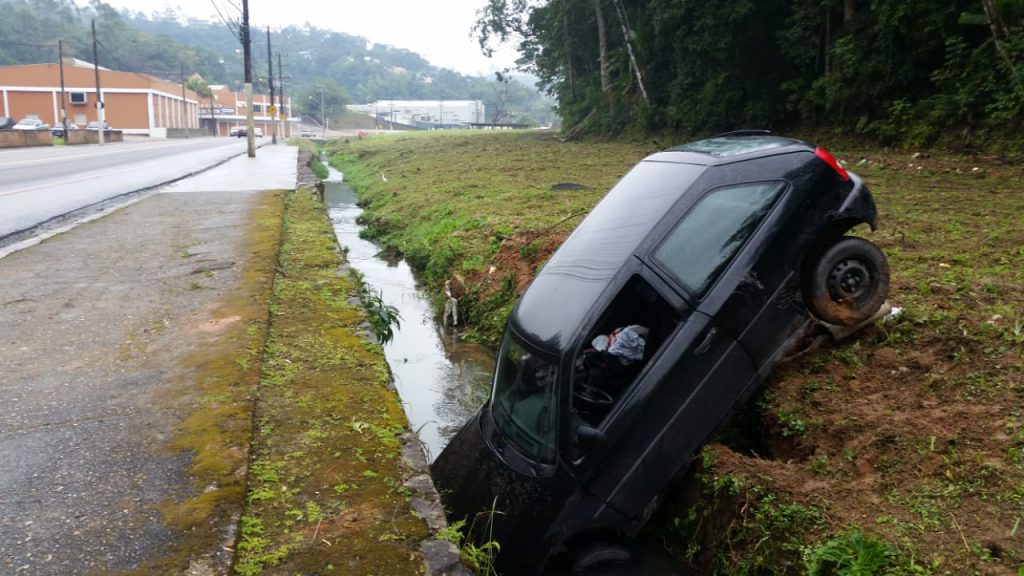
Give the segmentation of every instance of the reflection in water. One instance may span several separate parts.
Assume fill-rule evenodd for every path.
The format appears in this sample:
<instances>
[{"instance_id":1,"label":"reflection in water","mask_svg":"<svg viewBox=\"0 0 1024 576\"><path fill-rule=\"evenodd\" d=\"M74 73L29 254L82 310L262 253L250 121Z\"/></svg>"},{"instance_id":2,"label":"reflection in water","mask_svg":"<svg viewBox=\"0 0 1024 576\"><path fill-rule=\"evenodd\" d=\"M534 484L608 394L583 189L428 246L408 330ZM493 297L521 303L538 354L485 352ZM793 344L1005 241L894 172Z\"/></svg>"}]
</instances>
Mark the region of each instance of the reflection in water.
<instances>
[{"instance_id":1,"label":"reflection in water","mask_svg":"<svg viewBox=\"0 0 1024 576\"><path fill-rule=\"evenodd\" d=\"M404 261L384 258L376 244L359 238L357 219L362 211L356 204L355 193L341 182L341 174L332 168L330 177L325 183L325 199L339 243L348 250L348 262L364 276L364 281L375 291L381 291L384 302L399 309L401 316L401 325L384 351L412 428L424 443L431 461L438 455L450 439L486 400L494 365L493 353L486 348L459 340L457 329L440 327L435 320L429 297L418 290L412 271Z\"/></svg>"}]
</instances>

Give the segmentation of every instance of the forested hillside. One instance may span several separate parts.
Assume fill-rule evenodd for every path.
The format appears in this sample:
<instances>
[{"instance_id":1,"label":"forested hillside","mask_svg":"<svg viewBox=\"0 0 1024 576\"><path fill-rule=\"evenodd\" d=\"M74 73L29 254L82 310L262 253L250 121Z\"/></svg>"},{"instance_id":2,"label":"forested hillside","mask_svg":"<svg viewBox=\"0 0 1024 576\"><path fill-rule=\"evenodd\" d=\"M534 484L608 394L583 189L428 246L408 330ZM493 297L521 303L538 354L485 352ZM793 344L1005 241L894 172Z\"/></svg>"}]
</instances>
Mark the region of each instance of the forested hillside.
<instances>
[{"instance_id":1,"label":"forested hillside","mask_svg":"<svg viewBox=\"0 0 1024 576\"><path fill-rule=\"evenodd\" d=\"M748 127L801 130L835 128L885 142L975 144L985 135L1015 136L1021 127L1024 92L1024 0L921 0L722 0L715 2L688 0L490 0L474 30L484 48L503 41L517 44L523 55L519 66L538 75L549 92L557 97L565 125L602 134L632 129L690 133Z\"/></svg>"},{"instance_id":2,"label":"forested hillside","mask_svg":"<svg viewBox=\"0 0 1024 576\"><path fill-rule=\"evenodd\" d=\"M57 40L64 39L65 54L92 62L90 20L96 19L100 64L109 68L146 73L178 82L197 71L209 84L226 84L240 90L243 74L235 14L224 14L225 21L207 22L168 11L157 15L123 12L97 0L82 8L70 0L0 0L0 66L57 61ZM552 121L551 102L525 83L529 79L497 79L468 76L432 65L419 55L407 50L369 42L367 38L306 26L271 31L273 51L280 52L288 89L298 106L308 101L307 93L319 88L338 91L336 101L369 102L379 99L478 99L484 101L489 119L543 124ZM252 29L254 86L257 92L267 91L266 30Z\"/></svg>"}]
</instances>

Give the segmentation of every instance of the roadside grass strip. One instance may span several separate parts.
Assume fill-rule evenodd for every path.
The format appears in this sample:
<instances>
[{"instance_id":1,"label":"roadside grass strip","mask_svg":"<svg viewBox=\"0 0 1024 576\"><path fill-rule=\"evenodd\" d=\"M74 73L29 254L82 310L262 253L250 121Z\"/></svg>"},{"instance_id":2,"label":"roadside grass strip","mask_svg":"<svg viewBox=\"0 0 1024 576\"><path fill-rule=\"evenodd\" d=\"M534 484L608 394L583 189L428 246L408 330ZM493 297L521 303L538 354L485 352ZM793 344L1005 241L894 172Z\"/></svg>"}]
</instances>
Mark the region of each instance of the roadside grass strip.
<instances>
[{"instance_id":1,"label":"roadside grass strip","mask_svg":"<svg viewBox=\"0 0 1024 576\"><path fill-rule=\"evenodd\" d=\"M280 256L273 288L270 325L254 418L255 425L245 513L241 520L235 572L245 576L260 574L419 574L423 564L416 547L428 532L425 522L412 513L404 483L408 471L401 459L402 446L398 438L408 426L396 392L389 387L390 375L380 346L365 337L365 314L358 301L358 288L342 266L342 258L321 201L302 188L287 197Z\"/></svg>"}]
</instances>

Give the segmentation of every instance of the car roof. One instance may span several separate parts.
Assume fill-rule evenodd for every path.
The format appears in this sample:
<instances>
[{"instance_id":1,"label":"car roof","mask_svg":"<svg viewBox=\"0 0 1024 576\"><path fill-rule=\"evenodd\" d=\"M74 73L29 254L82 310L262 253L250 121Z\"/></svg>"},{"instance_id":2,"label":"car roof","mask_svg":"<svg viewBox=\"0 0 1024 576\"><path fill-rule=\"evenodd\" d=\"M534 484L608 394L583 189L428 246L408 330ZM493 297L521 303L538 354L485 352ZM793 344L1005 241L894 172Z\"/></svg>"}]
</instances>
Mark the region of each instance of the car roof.
<instances>
[{"instance_id":1,"label":"car roof","mask_svg":"<svg viewBox=\"0 0 1024 576\"><path fill-rule=\"evenodd\" d=\"M754 134L727 134L686 144L650 155L638 164L615 185L556 251L535 278L510 315L509 322L515 331L541 350L558 353L571 346L577 331L607 288L609 282L633 256L654 227L703 174L716 166L814 148L810 144L759 132Z\"/></svg>"},{"instance_id":2,"label":"car roof","mask_svg":"<svg viewBox=\"0 0 1024 576\"><path fill-rule=\"evenodd\" d=\"M706 139L683 144L649 156L644 160L652 161L692 163L702 165L713 166L747 161L790 152L797 150L815 150L814 146L799 140L778 136L767 131L745 130L722 134Z\"/></svg>"}]
</instances>

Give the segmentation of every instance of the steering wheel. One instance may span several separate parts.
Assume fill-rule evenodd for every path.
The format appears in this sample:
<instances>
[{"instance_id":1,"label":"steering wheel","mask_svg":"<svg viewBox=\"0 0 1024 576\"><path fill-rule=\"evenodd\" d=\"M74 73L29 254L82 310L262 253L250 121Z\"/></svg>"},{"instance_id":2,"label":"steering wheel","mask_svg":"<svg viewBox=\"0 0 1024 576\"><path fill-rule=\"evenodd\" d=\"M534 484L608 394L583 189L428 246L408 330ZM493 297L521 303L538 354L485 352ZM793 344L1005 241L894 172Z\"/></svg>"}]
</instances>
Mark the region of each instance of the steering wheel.
<instances>
[{"instance_id":1,"label":"steering wheel","mask_svg":"<svg viewBox=\"0 0 1024 576\"><path fill-rule=\"evenodd\" d=\"M601 389L585 383L575 385L574 396L581 401L588 404L596 406L607 406L613 404L614 398L607 392Z\"/></svg>"}]
</instances>

